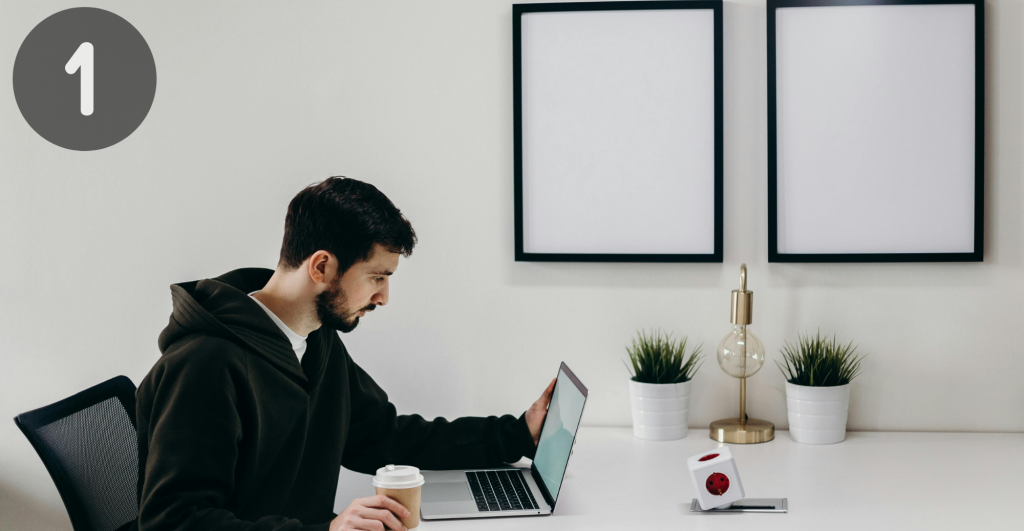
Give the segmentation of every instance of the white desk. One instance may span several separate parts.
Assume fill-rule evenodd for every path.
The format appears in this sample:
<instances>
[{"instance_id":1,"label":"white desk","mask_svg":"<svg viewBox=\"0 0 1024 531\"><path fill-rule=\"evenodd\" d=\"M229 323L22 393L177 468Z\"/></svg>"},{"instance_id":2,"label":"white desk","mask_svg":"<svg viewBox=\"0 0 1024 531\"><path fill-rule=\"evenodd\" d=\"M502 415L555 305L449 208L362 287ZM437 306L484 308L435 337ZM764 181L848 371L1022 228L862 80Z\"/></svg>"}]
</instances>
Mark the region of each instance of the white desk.
<instances>
[{"instance_id":1,"label":"white desk","mask_svg":"<svg viewBox=\"0 0 1024 531\"><path fill-rule=\"evenodd\" d=\"M1024 529L1024 434L849 432L845 443L822 446L794 444L786 431L778 431L773 442L753 445L731 445L748 498L788 497L789 514L704 514L688 512L693 493L685 463L686 457L720 446L703 430L692 430L684 440L660 442L635 439L630 428L583 428L580 432L553 516L422 522L421 531L536 529L540 530L625 529L747 530L860 529L867 530ZM342 470L335 512L342 510L355 498L374 494L369 476Z\"/></svg>"}]
</instances>

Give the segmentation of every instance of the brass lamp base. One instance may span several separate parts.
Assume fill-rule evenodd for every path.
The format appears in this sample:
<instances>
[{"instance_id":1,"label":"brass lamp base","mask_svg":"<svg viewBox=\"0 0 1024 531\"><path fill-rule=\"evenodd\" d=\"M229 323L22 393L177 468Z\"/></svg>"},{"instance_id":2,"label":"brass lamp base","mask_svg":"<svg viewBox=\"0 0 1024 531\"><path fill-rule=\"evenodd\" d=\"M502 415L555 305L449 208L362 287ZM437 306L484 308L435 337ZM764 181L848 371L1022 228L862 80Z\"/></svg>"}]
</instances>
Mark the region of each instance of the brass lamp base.
<instances>
[{"instance_id":1,"label":"brass lamp base","mask_svg":"<svg viewBox=\"0 0 1024 531\"><path fill-rule=\"evenodd\" d=\"M774 423L762 420L748 418L743 422L737 418L716 420L710 424L710 438L722 443L743 444L763 443L774 439Z\"/></svg>"}]
</instances>

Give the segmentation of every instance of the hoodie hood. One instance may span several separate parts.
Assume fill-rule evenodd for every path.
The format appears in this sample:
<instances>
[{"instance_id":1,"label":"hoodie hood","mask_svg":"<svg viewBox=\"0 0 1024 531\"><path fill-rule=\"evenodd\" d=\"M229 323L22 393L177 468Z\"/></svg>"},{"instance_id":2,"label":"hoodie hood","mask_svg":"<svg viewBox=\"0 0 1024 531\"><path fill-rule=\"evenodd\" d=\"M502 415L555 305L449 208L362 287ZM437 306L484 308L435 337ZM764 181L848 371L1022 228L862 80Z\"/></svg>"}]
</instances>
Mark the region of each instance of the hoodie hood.
<instances>
[{"instance_id":1,"label":"hoodie hood","mask_svg":"<svg viewBox=\"0 0 1024 531\"><path fill-rule=\"evenodd\" d=\"M198 333L222 337L237 343L243 348L257 354L289 376L305 385L308 379L286 336L260 306L247 295L251 292L262 289L273 275L274 270L263 268L245 268L232 271L215 278L180 283L171 285L173 309L167 327L159 334L158 345L162 354L180 338ZM309 334L307 349L311 350L318 341L311 341L321 330Z\"/></svg>"}]
</instances>

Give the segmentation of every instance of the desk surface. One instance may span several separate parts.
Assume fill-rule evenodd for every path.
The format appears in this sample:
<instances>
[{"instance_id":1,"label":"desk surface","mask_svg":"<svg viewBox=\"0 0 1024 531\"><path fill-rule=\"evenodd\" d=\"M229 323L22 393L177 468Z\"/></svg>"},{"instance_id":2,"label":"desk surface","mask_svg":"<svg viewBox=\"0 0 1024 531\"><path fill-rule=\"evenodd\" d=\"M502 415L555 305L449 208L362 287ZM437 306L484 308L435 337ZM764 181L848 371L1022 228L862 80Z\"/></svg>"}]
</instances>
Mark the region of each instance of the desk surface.
<instances>
[{"instance_id":1,"label":"desk surface","mask_svg":"<svg viewBox=\"0 0 1024 531\"><path fill-rule=\"evenodd\" d=\"M731 445L748 498L788 497L789 514L704 514L688 512L694 494L685 463L687 457L720 446L709 438L707 430L691 430L687 438L676 441L647 441L634 438L631 429L582 427L553 516L422 522L420 531L543 529L562 530L647 528L700 530L903 529L1024 529L1024 434L849 432L845 443L822 446L795 444L785 430L777 432L774 442L752 445ZM342 470L335 512L339 512L354 498L373 494L369 476Z\"/></svg>"}]
</instances>

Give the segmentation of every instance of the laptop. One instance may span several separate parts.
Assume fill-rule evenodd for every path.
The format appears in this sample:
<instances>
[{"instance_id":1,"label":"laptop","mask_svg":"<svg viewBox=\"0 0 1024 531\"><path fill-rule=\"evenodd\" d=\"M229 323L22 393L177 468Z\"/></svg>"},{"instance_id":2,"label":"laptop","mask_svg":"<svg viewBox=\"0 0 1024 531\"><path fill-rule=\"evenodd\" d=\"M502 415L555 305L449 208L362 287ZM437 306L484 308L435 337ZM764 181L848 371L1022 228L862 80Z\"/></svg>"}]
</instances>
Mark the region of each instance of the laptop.
<instances>
[{"instance_id":1,"label":"laptop","mask_svg":"<svg viewBox=\"0 0 1024 531\"><path fill-rule=\"evenodd\" d=\"M563 361L560 366L552 396L541 432L534 460L530 469L512 467L472 470L423 471L425 482L422 488L421 519L428 520L549 515L553 513L588 394L587 390Z\"/></svg>"}]
</instances>

